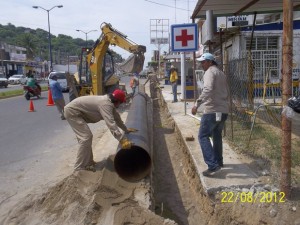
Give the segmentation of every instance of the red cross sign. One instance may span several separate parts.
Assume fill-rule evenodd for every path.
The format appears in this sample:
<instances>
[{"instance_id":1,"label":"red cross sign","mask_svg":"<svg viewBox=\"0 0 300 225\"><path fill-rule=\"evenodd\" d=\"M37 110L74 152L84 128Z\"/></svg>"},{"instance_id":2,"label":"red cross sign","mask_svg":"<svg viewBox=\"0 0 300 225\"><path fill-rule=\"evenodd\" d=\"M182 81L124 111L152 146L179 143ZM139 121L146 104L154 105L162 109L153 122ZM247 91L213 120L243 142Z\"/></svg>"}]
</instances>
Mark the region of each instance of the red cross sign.
<instances>
[{"instance_id":1,"label":"red cross sign","mask_svg":"<svg viewBox=\"0 0 300 225\"><path fill-rule=\"evenodd\" d=\"M172 25L171 28L172 51L189 52L198 50L198 29L197 24L186 24Z\"/></svg>"}]
</instances>

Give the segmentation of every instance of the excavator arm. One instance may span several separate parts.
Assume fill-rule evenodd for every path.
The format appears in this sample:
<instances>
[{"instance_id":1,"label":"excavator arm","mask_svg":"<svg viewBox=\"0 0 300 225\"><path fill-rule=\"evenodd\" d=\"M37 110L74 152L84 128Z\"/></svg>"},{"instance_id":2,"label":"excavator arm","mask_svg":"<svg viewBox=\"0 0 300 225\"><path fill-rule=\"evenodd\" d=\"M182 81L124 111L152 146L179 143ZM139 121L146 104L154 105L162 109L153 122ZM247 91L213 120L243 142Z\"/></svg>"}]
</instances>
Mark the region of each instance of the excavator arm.
<instances>
[{"instance_id":1,"label":"excavator arm","mask_svg":"<svg viewBox=\"0 0 300 225\"><path fill-rule=\"evenodd\" d=\"M92 49L87 55L87 62L90 74L91 82L91 93L95 95L101 95L111 91L106 87L117 85L120 79L114 74L114 64L113 59L110 55L108 49L110 45L119 47L131 53L130 57L123 63L118 68L128 73L137 72L139 73L143 68L144 60L144 54L146 51L146 47L135 43L127 38L127 36L123 34L119 31L115 29L109 24L103 23L101 26L102 32L101 36L96 42Z\"/></svg>"},{"instance_id":2,"label":"excavator arm","mask_svg":"<svg viewBox=\"0 0 300 225\"><path fill-rule=\"evenodd\" d=\"M106 41L110 43L111 45L115 45L118 46L131 53L138 54L146 52L146 47L141 45L138 45L132 41L128 39L126 35L115 29L111 26L111 24L104 23L101 25L102 33L105 37L104 37Z\"/></svg>"}]
</instances>

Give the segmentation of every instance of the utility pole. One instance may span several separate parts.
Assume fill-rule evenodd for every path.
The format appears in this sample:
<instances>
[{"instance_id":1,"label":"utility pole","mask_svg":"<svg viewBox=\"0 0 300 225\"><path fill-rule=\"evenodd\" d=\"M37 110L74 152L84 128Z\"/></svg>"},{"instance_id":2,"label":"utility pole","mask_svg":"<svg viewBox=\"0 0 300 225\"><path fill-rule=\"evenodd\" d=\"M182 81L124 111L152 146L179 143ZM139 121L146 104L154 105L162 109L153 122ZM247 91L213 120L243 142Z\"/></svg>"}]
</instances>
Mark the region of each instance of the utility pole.
<instances>
[{"instance_id":1,"label":"utility pole","mask_svg":"<svg viewBox=\"0 0 300 225\"><path fill-rule=\"evenodd\" d=\"M91 30L87 32L77 29L76 31L79 32L81 32L85 34L86 38L86 49L87 47L87 35L88 33L98 31L96 30Z\"/></svg>"},{"instance_id":2,"label":"utility pole","mask_svg":"<svg viewBox=\"0 0 300 225\"><path fill-rule=\"evenodd\" d=\"M292 83L293 53L293 0L283 0L283 40L282 57L283 55L282 64L283 71L282 78L282 94L282 105L287 105L288 100L292 95L292 90L290 84ZM282 138L281 161L280 186L280 190L285 193L286 197L289 198L291 197L291 129L292 123L283 113L281 122L282 130Z\"/></svg>"},{"instance_id":3,"label":"utility pole","mask_svg":"<svg viewBox=\"0 0 300 225\"><path fill-rule=\"evenodd\" d=\"M160 57L161 45L169 44L169 20L167 19L151 19L150 22L150 43L156 45L158 49L158 77L160 77L160 72L161 68L160 63L161 65Z\"/></svg>"},{"instance_id":4,"label":"utility pole","mask_svg":"<svg viewBox=\"0 0 300 225\"><path fill-rule=\"evenodd\" d=\"M49 9L46 9L40 6L31 6L36 9L40 8L45 11L47 12L48 18L48 36L49 50L50 66L50 70L51 72L53 68L52 63L53 65L52 54L51 38L50 25L50 23L49 12L53 9L57 7L57 8L61 8L64 6L62 5L56 5Z\"/></svg>"}]
</instances>

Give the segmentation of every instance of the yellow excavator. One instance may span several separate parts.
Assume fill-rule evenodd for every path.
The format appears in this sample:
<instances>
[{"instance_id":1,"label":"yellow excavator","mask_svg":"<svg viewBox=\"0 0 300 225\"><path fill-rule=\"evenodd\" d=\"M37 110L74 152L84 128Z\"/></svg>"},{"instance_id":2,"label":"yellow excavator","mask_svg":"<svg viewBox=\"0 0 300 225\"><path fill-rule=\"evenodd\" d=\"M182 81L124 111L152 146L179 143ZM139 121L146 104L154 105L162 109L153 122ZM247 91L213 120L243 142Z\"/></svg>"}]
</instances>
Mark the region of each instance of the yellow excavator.
<instances>
[{"instance_id":1,"label":"yellow excavator","mask_svg":"<svg viewBox=\"0 0 300 225\"><path fill-rule=\"evenodd\" d=\"M108 93L110 93L117 88L119 88L119 78L116 74L115 68L125 73L133 73L142 71L145 59L144 54L146 51L146 47L142 45L139 45L128 39L126 35L115 29L109 24L104 22L101 25L102 34L97 40L91 49L83 48L79 67L78 74L75 74L76 83L74 90L75 97L86 95L102 95ZM110 45L119 47L131 53L132 53L127 60L117 66L114 62L113 56L109 48ZM74 82L70 81L70 89L74 86Z\"/></svg>"}]
</instances>

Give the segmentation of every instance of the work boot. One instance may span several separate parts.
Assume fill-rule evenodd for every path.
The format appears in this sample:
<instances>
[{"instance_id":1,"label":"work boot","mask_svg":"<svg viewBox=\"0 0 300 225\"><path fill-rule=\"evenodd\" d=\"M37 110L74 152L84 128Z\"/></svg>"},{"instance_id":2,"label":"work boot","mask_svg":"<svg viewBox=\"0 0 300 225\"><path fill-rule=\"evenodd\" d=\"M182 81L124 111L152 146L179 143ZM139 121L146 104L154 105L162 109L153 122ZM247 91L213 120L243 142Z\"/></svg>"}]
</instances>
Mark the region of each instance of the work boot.
<instances>
[{"instance_id":1,"label":"work boot","mask_svg":"<svg viewBox=\"0 0 300 225\"><path fill-rule=\"evenodd\" d=\"M214 175L217 171L221 170L221 166L217 166L216 168L212 169L213 170L208 169L202 172L203 176L208 176L206 177Z\"/></svg>"},{"instance_id":2,"label":"work boot","mask_svg":"<svg viewBox=\"0 0 300 225\"><path fill-rule=\"evenodd\" d=\"M94 164L92 165L86 166L85 169L86 170L94 172L96 172L96 170Z\"/></svg>"}]
</instances>

